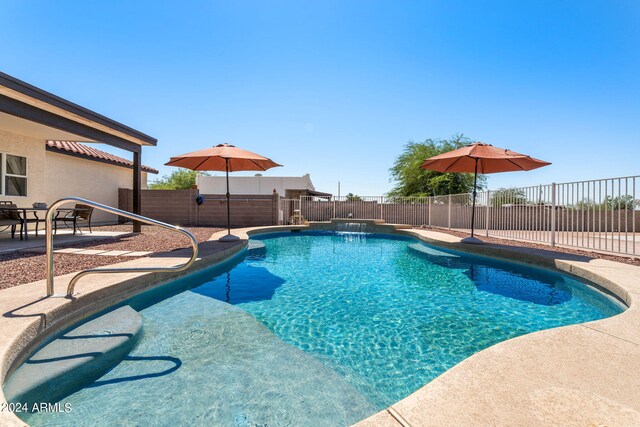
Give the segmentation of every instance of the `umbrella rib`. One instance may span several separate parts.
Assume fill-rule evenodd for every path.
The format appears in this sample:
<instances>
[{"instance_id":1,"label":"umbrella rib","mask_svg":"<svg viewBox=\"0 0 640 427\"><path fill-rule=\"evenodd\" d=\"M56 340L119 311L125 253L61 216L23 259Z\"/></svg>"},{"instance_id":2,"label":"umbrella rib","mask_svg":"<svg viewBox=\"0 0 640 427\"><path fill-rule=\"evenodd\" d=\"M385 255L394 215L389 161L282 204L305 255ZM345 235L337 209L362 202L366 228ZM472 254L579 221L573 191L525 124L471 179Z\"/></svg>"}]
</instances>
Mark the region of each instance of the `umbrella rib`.
<instances>
[{"instance_id":1,"label":"umbrella rib","mask_svg":"<svg viewBox=\"0 0 640 427\"><path fill-rule=\"evenodd\" d=\"M193 169L194 171L196 170L210 158L208 157L204 157L206 158Z\"/></svg>"},{"instance_id":2,"label":"umbrella rib","mask_svg":"<svg viewBox=\"0 0 640 427\"><path fill-rule=\"evenodd\" d=\"M263 171L264 171L268 170L264 168L257 163L252 159L249 159L250 161Z\"/></svg>"},{"instance_id":3,"label":"umbrella rib","mask_svg":"<svg viewBox=\"0 0 640 427\"><path fill-rule=\"evenodd\" d=\"M525 169L521 166L511 160L507 158L506 160L519 168L521 169L519 170L526 171L526 169Z\"/></svg>"},{"instance_id":4,"label":"umbrella rib","mask_svg":"<svg viewBox=\"0 0 640 427\"><path fill-rule=\"evenodd\" d=\"M459 157L444 170L443 172L448 172L450 168L454 166L457 162L463 158L468 157L473 159L473 157L469 156L462 156L460 157Z\"/></svg>"}]
</instances>

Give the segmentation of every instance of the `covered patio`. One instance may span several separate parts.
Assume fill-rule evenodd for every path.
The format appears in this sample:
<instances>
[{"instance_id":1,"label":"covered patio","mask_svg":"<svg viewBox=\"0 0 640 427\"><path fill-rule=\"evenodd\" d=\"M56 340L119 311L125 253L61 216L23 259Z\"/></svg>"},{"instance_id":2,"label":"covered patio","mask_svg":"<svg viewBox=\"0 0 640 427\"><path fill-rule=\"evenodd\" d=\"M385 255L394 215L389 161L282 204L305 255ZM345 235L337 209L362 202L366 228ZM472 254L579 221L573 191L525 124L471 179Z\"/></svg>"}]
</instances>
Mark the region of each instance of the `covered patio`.
<instances>
[{"instance_id":1,"label":"covered patio","mask_svg":"<svg viewBox=\"0 0 640 427\"><path fill-rule=\"evenodd\" d=\"M133 195L132 212L139 214L141 210L142 173L142 146L156 146L157 140L139 131L6 74L0 73L0 201L11 202L19 208L30 208L34 203L43 202L50 204L59 198L59 193L46 190L56 185L51 166L48 171L45 159L45 145L47 141L68 141L105 144L132 153L130 183ZM40 238L36 238L31 230L28 234L29 240L13 239L8 232L0 232L0 252L11 247L27 248L43 244L44 224L40 223ZM91 189L94 183L101 184L98 174L86 173L76 180L86 188L85 195L73 194L74 190L66 188L67 196L78 196L90 199ZM62 231L56 238L56 242L70 239L68 231ZM135 234L141 231L141 223L134 222L131 229ZM89 238L90 234L80 234L72 238L83 240ZM21 172L17 173L8 166L20 165ZM116 198L118 189L113 188Z\"/></svg>"}]
</instances>

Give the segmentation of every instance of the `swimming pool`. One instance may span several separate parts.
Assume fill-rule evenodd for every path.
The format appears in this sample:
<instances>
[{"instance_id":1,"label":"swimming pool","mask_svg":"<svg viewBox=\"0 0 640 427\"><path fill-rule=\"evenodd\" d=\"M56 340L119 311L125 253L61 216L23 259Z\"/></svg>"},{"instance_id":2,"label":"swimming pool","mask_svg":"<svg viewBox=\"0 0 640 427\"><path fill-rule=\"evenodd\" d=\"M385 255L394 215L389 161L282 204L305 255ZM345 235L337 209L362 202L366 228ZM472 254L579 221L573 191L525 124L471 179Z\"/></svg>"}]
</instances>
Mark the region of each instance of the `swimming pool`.
<instances>
[{"instance_id":1,"label":"swimming pool","mask_svg":"<svg viewBox=\"0 0 640 427\"><path fill-rule=\"evenodd\" d=\"M404 397L471 354L505 339L542 329L599 319L622 312L622 306L577 280L552 272L435 248L411 239L396 236L354 233L301 232L256 236L264 245L226 263L134 298L128 303L143 314L144 334L129 357L93 384L63 399L74 406L69 414L31 414L24 419L34 425L86 425L122 423L153 425L199 424L246 425L348 425Z\"/></svg>"}]
</instances>

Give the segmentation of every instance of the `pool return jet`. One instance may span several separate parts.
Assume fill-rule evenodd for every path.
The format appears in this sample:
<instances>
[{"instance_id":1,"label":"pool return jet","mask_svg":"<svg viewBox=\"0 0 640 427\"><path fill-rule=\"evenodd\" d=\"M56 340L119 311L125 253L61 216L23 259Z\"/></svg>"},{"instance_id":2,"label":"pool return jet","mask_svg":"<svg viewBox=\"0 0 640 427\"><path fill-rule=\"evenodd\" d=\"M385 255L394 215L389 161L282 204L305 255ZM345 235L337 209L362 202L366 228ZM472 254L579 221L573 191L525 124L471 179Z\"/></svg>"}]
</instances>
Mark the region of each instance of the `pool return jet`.
<instances>
[{"instance_id":1,"label":"pool return jet","mask_svg":"<svg viewBox=\"0 0 640 427\"><path fill-rule=\"evenodd\" d=\"M474 237L474 228L477 181L477 173L483 174L514 171L528 171L552 164L529 156L480 142L476 142L461 148L426 159L420 168L440 172L451 172L474 173L473 197L471 223L471 236L462 240L462 242L479 244L483 242Z\"/></svg>"},{"instance_id":2,"label":"pool return jet","mask_svg":"<svg viewBox=\"0 0 640 427\"><path fill-rule=\"evenodd\" d=\"M265 171L270 168L282 166L265 157L237 147L226 143L209 148L173 157L165 165L185 168L197 171L226 171L226 194L227 216L227 224L228 234L220 238L219 241L230 242L239 240L239 237L231 234L230 227L230 203L229 180L229 172L242 171Z\"/></svg>"}]
</instances>

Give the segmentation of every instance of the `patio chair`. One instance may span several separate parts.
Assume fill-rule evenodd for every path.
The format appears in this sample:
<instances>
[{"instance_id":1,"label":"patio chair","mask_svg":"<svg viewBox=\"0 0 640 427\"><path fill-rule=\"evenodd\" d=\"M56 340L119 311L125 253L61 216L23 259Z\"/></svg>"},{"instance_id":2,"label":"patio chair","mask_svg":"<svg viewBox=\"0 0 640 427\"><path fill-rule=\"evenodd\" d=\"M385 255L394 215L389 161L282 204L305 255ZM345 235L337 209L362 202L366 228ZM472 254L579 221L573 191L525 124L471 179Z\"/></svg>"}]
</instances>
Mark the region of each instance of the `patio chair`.
<instances>
[{"instance_id":1,"label":"patio chair","mask_svg":"<svg viewBox=\"0 0 640 427\"><path fill-rule=\"evenodd\" d=\"M24 222L29 223L35 223L36 225L35 232L37 237L38 235L38 226L40 222L44 222L44 219L37 218L37 214L35 214L35 218L28 218L28 216ZM0 208L4 207L2 206L12 205L12 208L13 207L17 206L11 201L0 201ZM26 229L25 233L29 231L27 230ZM19 212L18 215L19 217Z\"/></svg>"},{"instance_id":2,"label":"patio chair","mask_svg":"<svg viewBox=\"0 0 640 427\"><path fill-rule=\"evenodd\" d=\"M4 227L3 231L10 227L11 231L11 238L15 238L16 225L20 225L20 239L23 240L23 221L18 211L16 210L2 209L5 208L18 208L15 204L8 202L3 201L0 205L0 227Z\"/></svg>"},{"instance_id":3,"label":"patio chair","mask_svg":"<svg viewBox=\"0 0 640 427\"><path fill-rule=\"evenodd\" d=\"M35 233L37 237L38 235L38 227L39 223L44 222L44 219L42 218L38 218L36 213L36 217L35 218L31 218L27 217L25 221L27 223L34 223L36 224L35 229Z\"/></svg>"},{"instance_id":4,"label":"patio chair","mask_svg":"<svg viewBox=\"0 0 640 427\"><path fill-rule=\"evenodd\" d=\"M57 232L57 224L61 222L68 227L70 222L73 227L73 234L75 235L77 231L81 231L79 227L79 222L86 222L88 225L90 234L92 232L91 225L91 219L94 208L90 206L83 204L76 204L73 210L69 212L65 215L61 217L57 217L53 218L54 226L54 234L58 233Z\"/></svg>"}]
</instances>

